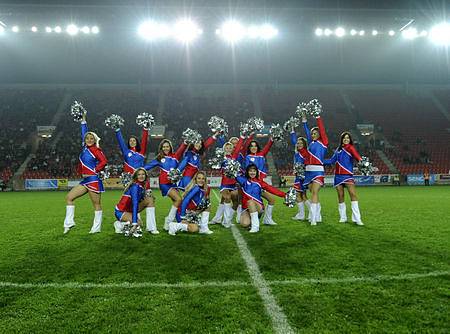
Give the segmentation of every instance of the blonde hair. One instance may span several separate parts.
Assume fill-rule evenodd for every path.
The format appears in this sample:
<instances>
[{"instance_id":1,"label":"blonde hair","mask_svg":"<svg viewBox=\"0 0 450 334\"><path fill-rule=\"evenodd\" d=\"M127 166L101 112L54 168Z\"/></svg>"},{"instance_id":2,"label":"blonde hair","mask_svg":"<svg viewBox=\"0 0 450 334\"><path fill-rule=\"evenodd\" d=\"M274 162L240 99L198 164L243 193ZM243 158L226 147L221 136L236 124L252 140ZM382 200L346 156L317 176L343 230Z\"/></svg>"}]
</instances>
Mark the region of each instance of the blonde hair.
<instances>
[{"instance_id":1,"label":"blonde hair","mask_svg":"<svg viewBox=\"0 0 450 334\"><path fill-rule=\"evenodd\" d=\"M128 183L124 190L124 193L128 190L133 183L137 180L137 176L139 171L144 171L145 175L145 179L144 182L147 181L148 177L148 173L147 172L144 168L140 167L133 172L131 181Z\"/></svg>"},{"instance_id":2,"label":"blonde hair","mask_svg":"<svg viewBox=\"0 0 450 334\"><path fill-rule=\"evenodd\" d=\"M183 195L183 198L188 194L191 189L197 184L197 176L199 175L203 175L205 178L205 187L207 184L207 178L206 173L202 171L198 171L193 177L187 186L186 185L185 191Z\"/></svg>"},{"instance_id":3,"label":"blonde hair","mask_svg":"<svg viewBox=\"0 0 450 334\"><path fill-rule=\"evenodd\" d=\"M87 131L83 139L83 144L85 144L86 139L87 135L92 135L94 138L96 147L99 148L100 148L100 147L99 143L101 139L95 132L89 131Z\"/></svg>"}]
</instances>

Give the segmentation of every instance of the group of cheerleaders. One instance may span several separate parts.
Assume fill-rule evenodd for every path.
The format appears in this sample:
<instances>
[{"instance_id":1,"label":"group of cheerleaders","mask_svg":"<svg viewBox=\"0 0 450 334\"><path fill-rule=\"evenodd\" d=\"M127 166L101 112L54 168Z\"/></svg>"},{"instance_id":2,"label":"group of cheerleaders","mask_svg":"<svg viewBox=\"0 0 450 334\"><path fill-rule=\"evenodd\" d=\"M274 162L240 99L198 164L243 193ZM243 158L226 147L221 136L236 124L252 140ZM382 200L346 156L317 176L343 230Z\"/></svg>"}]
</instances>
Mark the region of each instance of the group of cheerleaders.
<instances>
[{"instance_id":1,"label":"group of cheerleaders","mask_svg":"<svg viewBox=\"0 0 450 334\"><path fill-rule=\"evenodd\" d=\"M274 141L270 137L263 149L254 138L254 133L231 138L226 142L218 132L206 140L190 144L183 141L175 151L170 140L164 138L160 143L156 158L146 164L145 159L149 130L143 129L142 140L132 135L126 144L119 128L115 132L124 161L124 172L130 173L132 177L115 208L115 232L138 237L142 236L142 224L140 212L146 210L146 230L152 234L159 234L156 224L154 199L150 189L148 171L154 168L159 167L159 186L162 196L170 198L172 205L165 219L164 228L171 236L180 231L212 234L207 224L221 224L226 228L231 227L233 218L236 213L236 222L251 233L257 233L260 228L260 217L264 212L263 225L277 225L272 219L276 196L284 198L287 194L263 181L267 175L266 157ZM322 119L317 117L317 127L310 129L305 115L302 122L306 138L298 137L293 127L290 136L291 143L295 146L294 163L305 164L305 176L296 176L294 186L297 193L296 199L298 211L293 220L307 220L313 226L322 221L319 192L324 183L324 165L335 165L334 185L337 190L340 222L347 222L346 205L344 199L344 188L348 190L351 200L352 221L358 225L363 225L360 214L353 175L353 160L361 161L361 157L354 147L351 135L347 132L342 133L339 145L330 159L325 159L328 145L328 140ZM83 179L80 184L72 188L66 197L66 216L64 222L64 233L68 233L75 225L74 216L75 210L74 201L88 193L95 210L93 223L90 233L97 233L101 231L102 219L101 194L104 190L100 174L108 162L99 145L100 138L93 132L88 130L85 114L81 124L82 151L79 157ZM221 199L215 217L209 223L209 207L199 204L210 196L206 174L200 170L200 160L205 151L217 142L224 150L224 159L222 165L222 178L220 187ZM227 177L224 172L228 159L237 160L241 166L241 172L234 178ZM179 169L182 173L182 179L177 183L172 182L169 176L170 169ZM194 223L186 217L193 214L200 218ZM307 199L307 189L311 194L311 199ZM308 218L305 213L305 205L309 211ZM263 202L263 198L267 200L267 206Z\"/></svg>"}]
</instances>

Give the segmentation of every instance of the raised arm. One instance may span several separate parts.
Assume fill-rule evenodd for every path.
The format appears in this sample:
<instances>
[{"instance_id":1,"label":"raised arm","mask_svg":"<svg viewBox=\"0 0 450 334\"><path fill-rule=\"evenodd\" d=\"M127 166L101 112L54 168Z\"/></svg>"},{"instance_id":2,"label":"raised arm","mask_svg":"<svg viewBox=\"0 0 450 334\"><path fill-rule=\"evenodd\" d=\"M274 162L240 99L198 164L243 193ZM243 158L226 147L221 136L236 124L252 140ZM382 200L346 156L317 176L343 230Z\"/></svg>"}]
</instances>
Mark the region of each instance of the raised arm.
<instances>
[{"instance_id":1,"label":"raised arm","mask_svg":"<svg viewBox=\"0 0 450 334\"><path fill-rule=\"evenodd\" d=\"M241 149L240 153L244 156L246 155L246 152L251 141L253 140L254 134L250 134L252 135L248 136Z\"/></svg>"},{"instance_id":2,"label":"raised arm","mask_svg":"<svg viewBox=\"0 0 450 334\"><path fill-rule=\"evenodd\" d=\"M160 166L160 162L156 159L154 159L148 163L144 166L144 170L145 169L148 171L156 167L159 167Z\"/></svg>"},{"instance_id":3,"label":"raised arm","mask_svg":"<svg viewBox=\"0 0 450 334\"><path fill-rule=\"evenodd\" d=\"M104 169L108 161L107 160L102 150L94 146L95 147L91 147L90 150L99 162L95 167L94 171L97 173Z\"/></svg>"},{"instance_id":4,"label":"raised arm","mask_svg":"<svg viewBox=\"0 0 450 334\"><path fill-rule=\"evenodd\" d=\"M286 193L282 191L275 187L274 187L263 181L260 181L260 183L263 189L270 193L275 195L279 197L285 197L286 195Z\"/></svg>"},{"instance_id":5,"label":"raised arm","mask_svg":"<svg viewBox=\"0 0 450 334\"><path fill-rule=\"evenodd\" d=\"M291 144L295 146L297 142L297 135L294 129L293 129L290 134L290 138Z\"/></svg>"},{"instance_id":6,"label":"raised arm","mask_svg":"<svg viewBox=\"0 0 450 334\"><path fill-rule=\"evenodd\" d=\"M137 224L138 222L138 218L139 198L139 187L135 184L134 183L131 187L131 191L130 191L132 202L132 224Z\"/></svg>"},{"instance_id":7,"label":"raised arm","mask_svg":"<svg viewBox=\"0 0 450 334\"><path fill-rule=\"evenodd\" d=\"M180 160L185 151L187 147L187 144L184 142L182 142L179 146L176 152L175 153L175 158L178 160Z\"/></svg>"},{"instance_id":8,"label":"raised arm","mask_svg":"<svg viewBox=\"0 0 450 334\"><path fill-rule=\"evenodd\" d=\"M323 123L323 121L320 116L317 119L317 124L318 124L321 141L325 146L328 146L328 138L326 134L325 127Z\"/></svg>"},{"instance_id":9,"label":"raised arm","mask_svg":"<svg viewBox=\"0 0 450 334\"><path fill-rule=\"evenodd\" d=\"M207 149L215 143L217 139L216 136L217 135L212 135L214 136L209 137L203 144L205 150Z\"/></svg>"},{"instance_id":10,"label":"raised arm","mask_svg":"<svg viewBox=\"0 0 450 334\"><path fill-rule=\"evenodd\" d=\"M264 156L265 156L269 153L270 149L271 148L273 144L273 140L272 137L270 137L267 143L263 149L262 149L260 153Z\"/></svg>"},{"instance_id":11,"label":"raised arm","mask_svg":"<svg viewBox=\"0 0 450 334\"><path fill-rule=\"evenodd\" d=\"M125 159L128 149L128 148L124 141L120 128L118 128L117 130L116 128L115 134L118 141L119 145L120 148L124 159Z\"/></svg>"},{"instance_id":12,"label":"raised arm","mask_svg":"<svg viewBox=\"0 0 450 334\"><path fill-rule=\"evenodd\" d=\"M84 140L85 136L88 131L88 128L87 123L85 119L83 119L83 121L81 123L81 132L82 146L86 145L85 144Z\"/></svg>"},{"instance_id":13,"label":"raised arm","mask_svg":"<svg viewBox=\"0 0 450 334\"><path fill-rule=\"evenodd\" d=\"M225 136L223 134L218 137L216 142L216 146L221 148L226 142Z\"/></svg>"},{"instance_id":14,"label":"raised arm","mask_svg":"<svg viewBox=\"0 0 450 334\"><path fill-rule=\"evenodd\" d=\"M147 129L143 129L141 141L141 150L142 151L138 152L144 156L146 155L146 153L148 142L149 130Z\"/></svg>"},{"instance_id":15,"label":"raised arm","mask_svg":"<svg viewBox=\"0 0 450 334\"><path fill-rule=\"evenodd\" d=\"M200 191L201 191L199 187L198 186L194 186L184 197L182 201L181 207L181 211L180 216L183 217L185 216L187 207L194 196Z\"/></svg>"},{"instance_id":16,"label":"raised arm","mask_svg":"<svg viewBox=\"0 0 450 334\"><path fill-rule=\"evenodd\" d=\"M306 120L304 120L303 122L302 120L304 131L305 131L305 135L308 143L309 145L312 141L311 134L308 124Z\"/></svg>"},{"instance_id":17,"label":"raised arm","mask_svg":"<svg viewBox=\"0 0 450 334\"><path fill-rule=\"evenodd\" d=\"M350 144L346 144L348 145L344 145L344 149L348 151L358 162L361 161L361 157L354 146Z\"/></svg>"},{"instance_id":18,"label":"raised arm","mask_svg":"<svg viewBox=\"0 0 450 334\"><path fill-rule=\"evenodd\" d=\"M244 141L244 137L240 136L239 140L238 142L234 148L232 155L232 159L237 159L241 150Z\"/></svg>"}]
</instances>

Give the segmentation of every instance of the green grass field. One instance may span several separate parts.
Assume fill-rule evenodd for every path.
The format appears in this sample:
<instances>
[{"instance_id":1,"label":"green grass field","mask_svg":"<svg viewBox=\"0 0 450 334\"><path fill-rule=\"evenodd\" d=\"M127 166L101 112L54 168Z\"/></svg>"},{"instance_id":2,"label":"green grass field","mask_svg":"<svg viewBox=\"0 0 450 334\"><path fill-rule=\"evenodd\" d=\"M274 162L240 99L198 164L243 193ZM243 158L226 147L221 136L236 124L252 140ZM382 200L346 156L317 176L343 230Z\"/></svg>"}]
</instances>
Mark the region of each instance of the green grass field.
<instances>
[{"instance_id":1,"label":"green grass field","mask_svg":"<svg viewBox=\"0 0 450 334\"><path fill-rule=\"evenodd\" d=\"M127 238L113 233L113 208L120 196L119 191L109 191L103 196L104 218L102 234L89 235L93 212L88 197L77 200L75 218L77 225L68 235L62 235L65 210L64 192L0 193L0 211L3 217L0 227L0 333L96 332L195 333L276 333L276 316L267 311L268 303L258 292L260 287L251 274L234 234L242 235L278 308L279 314L283 314L290 330L304 333L367 332L405 333L416 332L449 333L450 326L450 187L374 187L358 189L364 227L339 223L335 191L326 187L321 193L323 223L315 227L291 220L296 210L277 205L273 215L279 226L261 228L261 232L252 235L238 227L233 231L212 225L213 235L179 234L173 238L165 233L155 236L147 234L141 239ZM163 218L169 209L169 202L157 195L157 224L162 233ZM213 213L218 200L212 194Z\"/></svg>"}]
</instances>

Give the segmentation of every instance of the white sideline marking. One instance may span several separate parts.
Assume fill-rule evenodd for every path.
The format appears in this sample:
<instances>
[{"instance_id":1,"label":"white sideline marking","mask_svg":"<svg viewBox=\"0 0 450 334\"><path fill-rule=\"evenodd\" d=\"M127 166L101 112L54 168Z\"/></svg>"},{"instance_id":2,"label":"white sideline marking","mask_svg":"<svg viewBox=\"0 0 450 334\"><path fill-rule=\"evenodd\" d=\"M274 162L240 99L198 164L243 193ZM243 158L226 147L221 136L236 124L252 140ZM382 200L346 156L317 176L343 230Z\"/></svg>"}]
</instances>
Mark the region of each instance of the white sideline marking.
<instances>
[{"instance_id":1,"label":"white sideline marking","mask_svg":"<svg viewBox=\"0 0 450 334\"><path fill-rule=\"evenodd\" d=\"M44 288L67 289L76 289L99 288L104 289L115 288L126 289L149 288L190 288L213 287L243 287L253 285L252 283L241 281L216 281L167 283L145 282L99 283L81 283L77 282L57 283L17 283L0 281L0 288L18 288L27 289ZM363 283L367 282L369 283L393 280L412 280L430 277L450 276L450 271L437 271L426 273L417 273L394 275L381 275L370 277L327 278L288 280L284 280L266 281L270 285L298 285L321 284Z\"/></svg>"},{"instance_id":2,"label":"white sideline marking","mask_svg":"<svg viewBox=\"0 0 450 334\"><path fill-rule=\"evenodd\" d=\"M262 300L267 312L271 319L273 328L276 333L285 334L294 333L294 331L289 324L287 318L282 309L278 304L272 293L270 286L263 276L259 269L258 265L251 253L244 239L236 226L233 224L231 227L232 233L241 255L245 262L254 286L257 290ZM219 202L220 202L220 198L214 190L212 191Z\"/></svg>"},{"instance_id":3,"label":"white sideline marking","mask_svg":"<svg viewBox=\"0 0 450 334\"><path fill-rule=\"evenodd\" d=\"M435 272L421 273L402 274L396 275L379 275L371 277L358 277L336 278L312 278L289 280L282 280L270 281L271 285L298 285L321 284L330 284L353 283L359 283L357 282L368 283L395 280L413 280L422 278L433 277L445 276L450 275L450 271L433 271Z\"/></svg>"}]
</instances>

